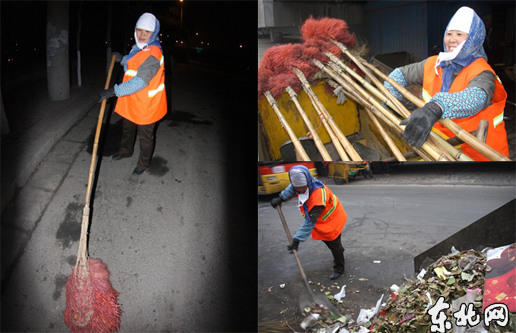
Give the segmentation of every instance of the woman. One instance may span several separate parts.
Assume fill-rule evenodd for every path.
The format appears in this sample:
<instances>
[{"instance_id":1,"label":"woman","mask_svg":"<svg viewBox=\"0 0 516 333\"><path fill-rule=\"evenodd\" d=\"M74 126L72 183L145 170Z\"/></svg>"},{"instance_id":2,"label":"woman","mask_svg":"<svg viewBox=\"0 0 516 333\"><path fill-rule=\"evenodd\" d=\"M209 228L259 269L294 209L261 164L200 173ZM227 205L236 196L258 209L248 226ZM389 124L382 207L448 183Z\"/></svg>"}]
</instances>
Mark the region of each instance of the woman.
<instances>
[{"instance_id":1,"label":"woman","mask_svg":"<svg viewBox=\"0 0 516 333\"><path fill-rule=\"evenodd\" d=\"M124 67L123 83L115 85L113 89L105 90L101 93L101 98L99 102L106 98L114 96L119 97L114 111L124 118L121 145L118 153L111 158L117 160L132 156L134 148L135 138L137 131L140 139L140 152L137 164L132 175L139 175L145 171L150 164L154 148L154 133L157 122L164 117L167 112L167 105L164 81L164 62L159 37L160 24L154 15L149 13L144 13L138 20L135 27L134 35L136 43L128 55L122 58L121 63Z\"/></svg>"},{"instance_id":2,"label":"woman","mask_svg":"<svg viewBox=\"0 0 516 333\"><path fill-rule=\"evenodd\" d=\"M468 7L461 7L451 19L445 31L443 43L445 52L440 52L438 56L433 56L421 62L394 69L388 76L404 87L410 84L419 84L423 86L423 99L426 103L422 108L414 110L409 118L403 120L401 124L406 125L404 137L408 143L418 148L426 141L433 126L450 138L456 135L436 121L440 119L452 119L468 132L476 130L481 120L487 120L489 124L486 143L493 148L504 155L509 156L507 136L503 119L503 114L507 95L502 84L491 67L487 64L487 57L482 46L485 38L485 25L474 10ZM475 160L488 160L467 144L462 144L462 152ZM403 97L390 83L385 81L385 85L400 101Z\"/></svg>"},{"instance_id":3,"label":"woman","mask_svg":"<svg viewBox=\"0 0 516 333\"><path fill-rule=\"evenodd\" d=\"M292 243L288 248L289 250L298 249L299 243L305 241L311 233L314 240L322 240L328 247L332 253L334 260L333 272L329 279L335 280L343 274L345 266L344 253L344 249L341 242L341 234L347 219L346 213L338 198L333 194L331 190L320 181L314 178L306 167L301 165L293 166L289 171L289 177L291 184L270 202L274 208L279 205L284 201L290 200L294 195L298 194L298 205L300 210L304 217L304 221L300 228L294 236Z\"/></svg>"}]
</instances>

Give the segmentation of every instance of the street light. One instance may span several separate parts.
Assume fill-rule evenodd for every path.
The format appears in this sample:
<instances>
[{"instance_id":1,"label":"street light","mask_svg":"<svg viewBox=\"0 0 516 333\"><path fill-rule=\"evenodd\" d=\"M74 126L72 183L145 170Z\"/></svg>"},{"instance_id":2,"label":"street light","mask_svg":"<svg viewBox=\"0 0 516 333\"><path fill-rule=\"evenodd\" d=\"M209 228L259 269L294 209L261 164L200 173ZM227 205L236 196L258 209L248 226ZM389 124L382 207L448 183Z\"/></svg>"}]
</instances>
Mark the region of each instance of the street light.
<instances>
[{"instance_id":1,"label":"street light","mask_svg":"<svg viewBox=\"0 0 516 333\"><path fill-rule=\"evenodd\" d=\"M179 0L181 6L180 9L181 7L180 16L180 21L182 24L183 20L183 4L184 0Z\"/></svg>"}]
</instances>

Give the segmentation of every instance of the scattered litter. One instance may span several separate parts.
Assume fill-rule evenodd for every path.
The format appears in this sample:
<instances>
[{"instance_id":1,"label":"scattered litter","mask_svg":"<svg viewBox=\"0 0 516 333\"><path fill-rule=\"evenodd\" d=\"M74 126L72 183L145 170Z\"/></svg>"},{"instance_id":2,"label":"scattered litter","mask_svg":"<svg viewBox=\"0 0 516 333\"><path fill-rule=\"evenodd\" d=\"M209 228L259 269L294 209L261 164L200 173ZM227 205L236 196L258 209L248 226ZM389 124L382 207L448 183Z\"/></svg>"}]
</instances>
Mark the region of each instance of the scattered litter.
<instances>
[{"instance_id":1,"label":"scattered litter","mask_svg":"<svg viewBox=\"0 0 516 333\"><path fill-rule=\"evenodd\" d=\"M359 281L365 282L369 280L366 278L359 278Z\"/></svg>"},{"instance_id":2,"label":"scattered litter","mask_svg":"<svg viewBox=\"0 0 516 333\"><path fill-rule=\"evenodd\" d=\"M375 264L380 264L381 262L381 260L376 260L372 262Z\"/></svg>"},{"instance_id":3,"label":"scattered litter","mask_svg":"<svg viewBox=\"0 0 516 333\"><path fill-rule=\"evenodd\" d=\"M391 284L390 290L394 292L400 291L398 290L400 289L398 285L394 284L392 286Z\"/></svg>"},{"instance_id":4,"label":"scattered litter","mask_svg":"<svg viewBox=\"0 0 516 333\"><path fill-rule=\"evenodd\" d=\"M339 293L334 295L334 299L338 301L338 302L342 301L342 297L343 299L346 295L345 290L346 285L344 285Z\"/></svg>"},{"instance_id":5,"label":"scattered litter","mask_svg":"<svg viewBox=\"0 0 516 333\"><path fill-rule=\"evenodd\" d=\"M434 268L434 271L439 278L439 279L444 280L448 279L447 278L446 275L450 275L450 274L446 269L445 267L441 266L439 267Z\"/></svg>"},{"instance_id":6,"label":"scattered litter","mask_svg":"<svg viewBox=\"0 0 516 333\"><path fill-rule=\"evenodd\" d=\"M363 325L370 321L378 312L382 300L384 295L383 294L377 302L376 307L372 308L368 310L364 309L361 309L357 319L357 324L359 325Z\"/></svg>"},{"instance_id":7,"label":"scattered litter","mask_svg":"<svg viewBox=\"0 0 516 333\"><path fill-rule=\"evenodd\" d=\"M427 269L422 269L418 275L417 276L418 279L421 280L422 280L427 271L425 270Z\"/></svg>"},{"instance_id":8,"label":"scattered litter","mask_svg":"<svg viewBox=\"0 0 516 333\"><path fill-rule=\"evenodd\" d=\"M362 326L362 328L361 326L357 333L367 333L371 331L365 327Z\"/></svg>"},{"instance_id":9,"label":"scattered litter","mask_svg":"<svg viewBox=\"0 0 516 333\"><path fill-rule=\"evenodd\" d=\"M474 275L473 274L469 274L465 272L462 272L461 275L461 279L469 282L474 278Z\"/></svg>"},{"instance_id":10,"label":"scattered litter","mask_svg":"<svg viewBox=\"0 0 516 333\"><path fill-rule=\"evenodd\" d=\"M466 256L459 259L458 264L459 268L461 268L463 272L466 272L472 269L477 261L477 258L474 256Z\"/></svg>"},{"instance_id":11,"label":"scattered litter","mask_svg":"<svg viewBox=\"0 0 516 333\"><path fill-rule=\"evenodd\" d=\"M468 294L476 312L482 314L482 289L484 285L486 266L486 254L481 251L468 250L441 257L423 270L415 277L407 280L400 288L389 297L386 305L379 316L373 319L372 323L376 332L430 332L431 322L427 312L430 308L435 307L438 297L444 297L443 303L451 305L455 301ZM462 271L467 267L467 272ZM479 295L476 299L473 295ZM455 320L448 319L453 323ZM474 331L478 333L483 331Z\"/></svg>"},{"instance_id":12,"label":"scattered litter","mask_svg":"<svg viewBox=\"0 0 516 333\"><path fill-rule=\"evenodd\" d=\"M268 292L271 292L273 287L274 286L270 286L268 289Z\"/></svg>"},{"instance_id":13,"label":"scattered litter","mask_svg":"<svg viewBox=\"0 0 516 333\"><path fill-rule=\"evenodd\" d=\"M285 284L280 284L279 287L283 289L285 286Z\"/></svg>"},{"instance_id":14,"label":"scattered litter","mask_svg":"<svg viewBox=\"0 0 516 333\"><path fill-rule=\"evenodd\" d=\"M341 325L340 323L336 323L336 324L330 326L326 328L321 328L317 330L317 333L337 333L337 332L341 333L343 332L341 329Z\"/></svg>"},{"instance_id":15,"label":"scattered litter","mask_svg":"<svg viewBox=\"0 0 516 333\"><path fill-rule=\"evenodd\" d=\"M434 304L433 303L430 293L428 292L430 291L426 291L425 295L426 295L429 301L429 302L426 307L427 309Z\"/></svg>"},{"instance_id":16,"label":"scattered litter","mask_svg":"<svg viewBox=\"0 0 516 333\"><path fill-rule=\"evenodd\" d=\"M311 314L304 319L301 324L300 323L301 328L305 329L310 328L316 325L318 320L320 316L320 314L316 313L312 313L314 314Z\"/></svg>"},{"instance_id":17,"label":"scattered litter","mask_svg":"<svg viewBox=\"0 0 516 333\"><path fill-rule=\"evenodd\" d=\"M414 314L409 314L411 315L407 315L403 320L399 322L399 325L401 325L401 324L414 318Z\"/></svg>"}]
</instances>

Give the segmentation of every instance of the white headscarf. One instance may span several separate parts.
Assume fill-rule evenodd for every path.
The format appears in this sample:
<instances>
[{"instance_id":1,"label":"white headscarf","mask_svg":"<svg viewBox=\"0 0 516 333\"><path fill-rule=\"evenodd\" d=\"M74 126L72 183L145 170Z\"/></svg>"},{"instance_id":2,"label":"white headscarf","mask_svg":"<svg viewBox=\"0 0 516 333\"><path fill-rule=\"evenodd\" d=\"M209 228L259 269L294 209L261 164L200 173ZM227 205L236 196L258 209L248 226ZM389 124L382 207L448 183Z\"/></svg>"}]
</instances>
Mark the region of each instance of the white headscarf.
<instances>
[{"instance_id":1,"label":"white headscarf","mask_svg":"<svg viewBox=\"0 0 516 333\"><path fill-rule=\"evenodd\" d=\"M291 169L289 170L290 178L291 182L294 187L302 187L307 185L308 184L307 179L303 171L299 169Z\"/></svg>"},{"instance_id":2,"label":"white headscarf","mask_svg":"<svg viewBox=\"0 0 516 333\"><path fill-rule=\"evenodd\" d=\"M148 31L155 32L154 31L156 27L156 18L153 14L149 13L145 13L141 15L136 24L134 34L136 43L139 49L143 49L148 45L147 41L146 43L140 43L138 40L136 33L136 29L143 29Z\"/></svg>"}]
</instances>

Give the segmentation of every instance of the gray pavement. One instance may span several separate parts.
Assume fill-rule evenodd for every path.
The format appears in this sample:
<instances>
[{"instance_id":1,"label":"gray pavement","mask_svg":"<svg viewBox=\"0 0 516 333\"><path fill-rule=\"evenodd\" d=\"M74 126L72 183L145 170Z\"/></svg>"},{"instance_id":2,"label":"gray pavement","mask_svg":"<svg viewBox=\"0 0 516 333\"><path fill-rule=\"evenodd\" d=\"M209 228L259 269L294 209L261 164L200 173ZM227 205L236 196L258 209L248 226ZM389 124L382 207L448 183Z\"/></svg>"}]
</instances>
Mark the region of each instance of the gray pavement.
<instances>
[{"instance_id":1,"label":"gray pavement","mask_svg":"<svg viewBox=\"0 0 516 333\"><path fill-rule=\"evenodd\" d=\"M331 254L323 243L309 239L299 245L299 256L307 277L315 283L336 287L332 290L337 293L341 285L347 285L347 297L344 301L344 306L353 312L355 321L359 309L373 307L382 293L388 294L391 284L401 285L404 278L414 275L413 258L516 197L513 167L503 172L495 172L481 176L464 175L464 184L450 184L446 177L432 176L432 172L427 172L427 183L419 184L416 178L409 175L377 175L371 180L358 180L347 185L328 185L340 199L348 215L348 219L342 235L342 241L345 248L346 266L345 274L335 282L329 280L332 265ZM300 275L293 257L285 250L288 242L277 212L271 207L266 197L258 202L258 267L259 321L279 320L291 317L298 313L297 302L301 302L305 286L299 285ZM283 204L282 209L292 234L296 232L302 221L294 199ZM478 185L469 184L473 178ZM283 289L278 287L282 284L287 284ZM484 179L489 185L482 185Z\"/></svg>"},{"instance_id":2,"label":"gray pavement","mask_svg":"<svg viewBox=\"0 0 516 333\"><path fill-rule=\"evenodd\" d=\"M244 260L234 247L240 248L255 234L240 222L251 216L242 198L254 198L255 188L250 186L248 193L241 177L249 161L243 148L247 141L233 142L234 138L244 136L250 122L242 112L247 107L240 102L247 98L248 84L237 75L229 74L195 64L177 64L169 82L169 113L158 127L153 161L149 169L138 177L130 175L137 162L138 141L132 158L114 161L110 158L112 148L119 142L119 117L115 114L110 116L104 147L104 155L99 162L93 195L89 247L90 256L104 261L108 266L113 287L120 292L119 302L122 306L121 331L245 331L255 327L256 304L246 297L255 293L255 271L253 257ZM101 80L98 84L82 90L68 102L61 103L60 115L73 113L76 121L57 121L54 113L46 115L43 128L31 130L31 140L27 139L26 149L19 148L19 155L34 155L36 166L25 164L25 156L10 175L17 189L2 211L2 331L67 331L63 316L65 305L65 283L75 263L91 155L88 150L99 112L98 94L103 84ZM237 209L228 203L232 195L236 198ZM228 98L222 94L231 89L235 96ZM52 140L47 140L46 133L52 133ZM38 151L42 158L36 158L34 151Z\"/></svg>"}]
</instances>

